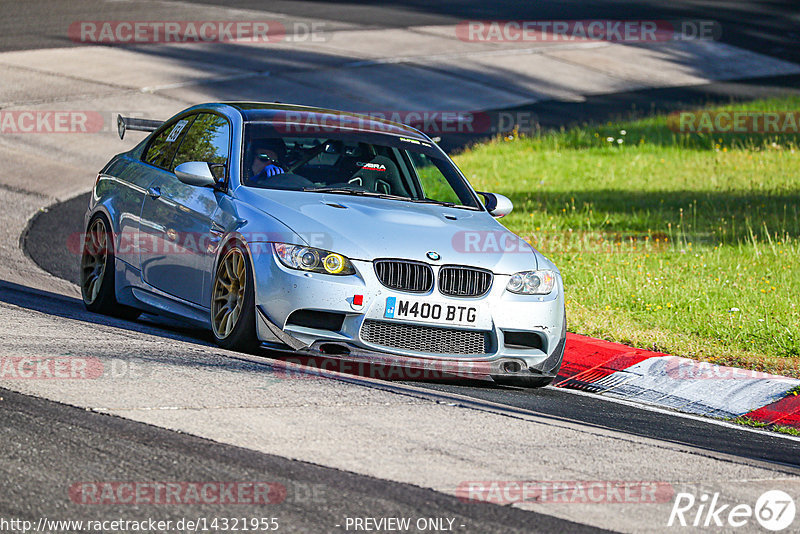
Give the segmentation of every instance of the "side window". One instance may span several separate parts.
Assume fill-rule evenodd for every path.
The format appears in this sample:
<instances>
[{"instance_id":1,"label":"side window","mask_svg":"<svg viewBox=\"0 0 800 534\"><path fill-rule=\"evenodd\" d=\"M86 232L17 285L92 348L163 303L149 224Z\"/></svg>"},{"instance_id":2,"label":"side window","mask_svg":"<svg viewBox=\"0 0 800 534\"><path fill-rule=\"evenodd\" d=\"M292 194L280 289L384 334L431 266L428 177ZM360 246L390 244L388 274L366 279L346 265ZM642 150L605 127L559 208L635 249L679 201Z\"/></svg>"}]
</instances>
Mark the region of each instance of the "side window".
<instances>
[{"instance_id":1,"label":"side window","mask_svg":"<svg viewBox=\"0 0 800 534\"><path fill-rule=\"evenodd\" d=\"M201 113L197 117L185 135L171 165L172 172L180 164L192 161L199 161L213 164L212 171L217 179L224 179L229 156L230 128L227 120L219 116L207 113Z\"/></svg>"},{"instance_id":2,"label":"side window","mask_svg":"<svg viewBox=\"0 0 800 534\"><path fill-rule=\"evenodd\" d=\"M158 167L166 169L170 167L174 155L194 117L188 117L178 121L167 127L157 136L151 141L143 158L148 163Z\"/></svg>"},{"instance_id":3,"label":"side window","mask_svg":"<svg viewBox=\"0 0 800 534\"><path fill-rule=\"evenodd\" d=\"M411 160L426 198L444 202L451 202L457 204L461 204L462 202L446 178L435 164L433 160L424 154L410 151L407 152Z\"/></svg>"}]
</instances>

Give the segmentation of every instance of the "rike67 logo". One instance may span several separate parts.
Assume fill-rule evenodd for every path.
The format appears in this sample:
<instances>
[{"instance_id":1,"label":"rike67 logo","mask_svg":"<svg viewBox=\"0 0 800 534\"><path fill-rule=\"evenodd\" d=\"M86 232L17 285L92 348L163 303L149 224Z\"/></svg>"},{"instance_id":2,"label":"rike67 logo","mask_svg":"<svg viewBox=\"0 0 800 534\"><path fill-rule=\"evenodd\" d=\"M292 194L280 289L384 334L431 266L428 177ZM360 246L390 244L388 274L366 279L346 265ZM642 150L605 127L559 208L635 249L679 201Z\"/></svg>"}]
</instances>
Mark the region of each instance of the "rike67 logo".
<instances>
[{"instance_id":1,"label":"rike67 logo","mask_svg":"<svg viewBox=\"0 0 800 534\"><path fill-rule=\"evenodd\" d=\"M782 531L793 524L796 513L795 503L791 496L780 490L769 490L762 494L756 501L754 506L742 503L733 505L720 503L720 493L708 494L704 493L699 498L692 494L682 492L677 494L666 526L671 526L703 528L726 527L726 531L730 528L752 527L754 518L761 527L770 531Z\"/></svg>"}]
</instances>

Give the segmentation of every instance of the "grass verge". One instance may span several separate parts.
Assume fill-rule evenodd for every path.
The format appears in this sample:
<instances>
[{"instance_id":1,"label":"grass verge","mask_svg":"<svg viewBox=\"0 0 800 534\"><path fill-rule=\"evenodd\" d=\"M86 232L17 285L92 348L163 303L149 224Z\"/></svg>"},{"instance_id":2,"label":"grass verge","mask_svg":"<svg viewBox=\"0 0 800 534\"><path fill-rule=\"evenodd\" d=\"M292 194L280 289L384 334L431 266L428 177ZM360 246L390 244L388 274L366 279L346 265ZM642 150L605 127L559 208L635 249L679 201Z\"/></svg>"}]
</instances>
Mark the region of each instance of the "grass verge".
<instances>
[{"instance_id":1,"label":"grass verge","mask_svg":"<svg viewBox=\"0 0 800 534\"><path fill-rule=\"evenodd\" d=\"M744 426L748 426L754 428L758 428L794 436L800 436L800 429L795 428L790 426L770 424L758 421L745 417L739 417L731 420L731 422Z\"/></svg>"}]
</instances>

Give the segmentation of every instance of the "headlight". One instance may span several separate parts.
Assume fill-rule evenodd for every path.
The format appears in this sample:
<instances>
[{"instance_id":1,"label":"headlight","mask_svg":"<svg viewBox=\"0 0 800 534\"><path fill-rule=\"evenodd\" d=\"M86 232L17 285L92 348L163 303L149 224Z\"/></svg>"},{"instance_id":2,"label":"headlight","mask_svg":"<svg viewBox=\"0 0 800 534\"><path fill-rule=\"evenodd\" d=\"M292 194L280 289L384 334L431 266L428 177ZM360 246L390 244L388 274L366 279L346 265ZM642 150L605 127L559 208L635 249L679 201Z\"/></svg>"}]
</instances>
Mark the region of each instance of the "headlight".
<instances>
[{"instance_id":1,"label":"headlight","mask_svg":"<svg viewBox=\"0 0 800 534\"><path fill-rule=\"evenodd\" d=\"M551 293L555 287L556 283L556 277L554 272L549 270L539 270L535 271L527 271L515 273L510 279L507 285L506 289L512 293L529 295L536 294L542 295Z\"/></svg>"},{"instance_id":2,"label":"headlight","mask_svg":"<svg viewBox=\"0 0 800 534\"><path fill-rule=\"evenodd\" d=\"M347 258L339 254L315 248L279 243L273 243L275 253L282 264L290 268L306 271L337 275L350 275L355 273L354 267Z\"/></svg>"}]
</instances>

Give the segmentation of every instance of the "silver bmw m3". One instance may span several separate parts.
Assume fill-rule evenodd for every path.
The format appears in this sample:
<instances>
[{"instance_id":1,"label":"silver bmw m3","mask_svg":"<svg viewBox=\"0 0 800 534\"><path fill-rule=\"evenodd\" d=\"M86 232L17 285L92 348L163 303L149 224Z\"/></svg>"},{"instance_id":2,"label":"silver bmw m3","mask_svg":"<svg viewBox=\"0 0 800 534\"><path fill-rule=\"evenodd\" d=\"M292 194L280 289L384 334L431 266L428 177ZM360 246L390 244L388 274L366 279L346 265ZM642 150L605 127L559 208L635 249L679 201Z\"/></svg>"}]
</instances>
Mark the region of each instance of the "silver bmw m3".
<instances>
[{"instance_id":1,"label":"silver bmw m3","mask_svg":"<svg viewBox=\"0 0 800 534\"><path fill-rule=\"evenodd\" d=\"M448 156L429 137L411 127L363 115L275 103L214 103L190 107L165 122L119 117L120 137L129 129L152 132L131 151L117 155L99 172L85 220L86 234L81 262L82 295L89 310L133 319L142 312L172 317L210 330L221 347L249 352L260 347L291 353L379 363L389 360L417 369L452 364L469 376L536 388L551 383L560 368L565 346L566 324L562 279L556 266L496 220L512 211L511 201L498 194L476 192Z\"/></svg>"}]
</instances>

